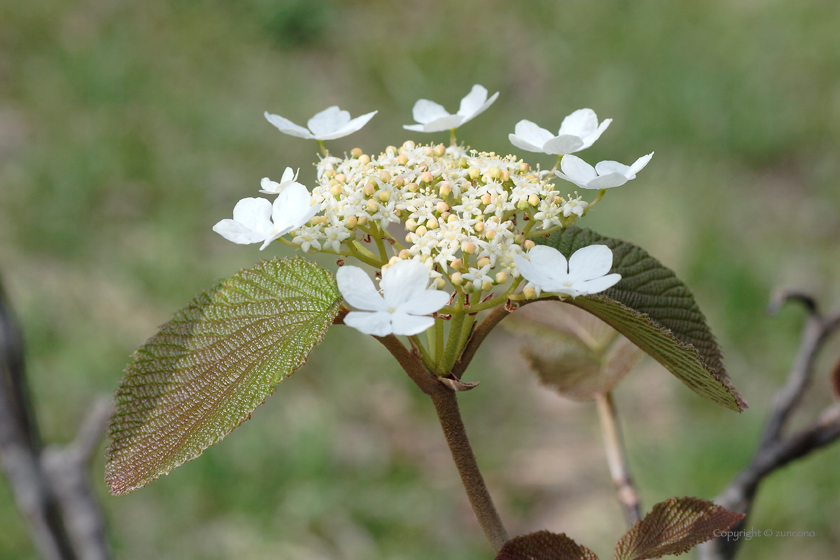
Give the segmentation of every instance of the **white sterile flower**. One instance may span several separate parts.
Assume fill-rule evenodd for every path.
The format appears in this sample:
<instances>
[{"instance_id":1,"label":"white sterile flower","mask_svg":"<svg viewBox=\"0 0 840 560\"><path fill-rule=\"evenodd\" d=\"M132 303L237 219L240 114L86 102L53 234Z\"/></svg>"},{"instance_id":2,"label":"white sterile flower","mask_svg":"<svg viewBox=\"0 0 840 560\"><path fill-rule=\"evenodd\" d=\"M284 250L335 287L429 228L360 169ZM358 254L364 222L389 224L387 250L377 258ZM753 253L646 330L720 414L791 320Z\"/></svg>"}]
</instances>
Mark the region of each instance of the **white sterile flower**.
<instances>
[{"instance_id":1,"label":"white sterile flower","mask_svg":"<svg viewBox=\"0 0 840 560\"><path fill-rule=\"evenodd\" d=\"M410 336L421 332L434 325L434 318L427 316L443 307L449 300L450 296L445 292L427 288L430 276L429 269L418 260L401 260L388 267L382 274L381 284L383 295L378 292L370 278L361 268L353 266L343 266L337 271L336 278L339 291L349 304L361 310L348 313L343 322L367 335L384 336L391 334Z\"/></svg>"},{"instance_id":2,"label":"white sterile flower","mask_svg":"<svg viewBox=\"0 0 840 560\"><path fill-rule=\"evenodd\" d=\"M564 156L561 161L561 171L555 171L556 176L573 183L582 188L589 189L605 189L620 186L635 178L636 174L647 165L653 156L653 152L639 158L630 167L615 161L601 161L594 168L576 156L570 155Z\"/></svg>"},{"instance_id":3,"label":"white sterile flower","mask_svg":"<svg viewBox=\"0 0 840 560\"><path fill-rule=\"evenodd\" d=\"M263 178L261 184L262 189L259 191L268 194L280 194L284 188L296 182L299 171L295 172L290 168L288 166L285 170L279 183L271 180L267 177Z\"/></svg>"},{"instance_id":4,"label":"white sterile flower","mask_svg":"<svg viewBox=\"0 0 840 560\"><path fill-rule=\"evenodd\" d=\"M282 191L273 204L262 198L246 198L239 201L233 209L233 220L227 219L219 221L212 229L233 243L246 244L262 242L261 251L274 240L306 224L321 209L319 204L311 205L312 198L306 187L298 183L293 183Z\"/></svg>"},{"instance_id":5,"label":"white sterile flower","mask_svg":"<svg viewBox=\"0 0 840 560\"><path fill-rule=\"evenodd\" d=\"M605 290L616 284L622 278L618 273L608 274L612 266L613 255L611 250L605 245L591 245L574 252L568 262L562 253L548 246L536 246L529 251L526 258L520 254L514 257L517 268L523 277L546 292L566 294L574 298L580 295L594 294Z\"/></svg>"},{"instance_id":6,"label":"white sterile flower","mask_svg":"<svg viewBox=\"0 0 840 560\"><path fill-rule=\"evenodd\" d=\"M562 123L557 136L545 129L528 120L522 120L515 126L515 133L509 135L509 139L515 146L528 151L558 155L569 154L588 148L595 142L611 123L613 119L606 119L599 125L595 112L590 109L580 109L565 117Z\"/></svg>"},{"instance_id":7,"label":"white sterile flower","mask_svg":"<svg viewBox=\"0 0 840 560\"><path fill-rule=\"evenodd\" d=\"M265 118L273 125L285 134L306 139L325 140L337 139L351 134L362 128L378 111L371 112L351 120L349 112L340 110L338 106L332 106L312 117L307 123L308 129L302 127L276 114L264 113Z\"/></svg>"},{"instance_id":8,"label":"white sterile flower","mask_svg":"<svg viewBox=\"0 0 840 560\"><path fill-rule=\"evenodd\" d=\"M495 101L499 94L498 92L488 99L486 87L475 84L467 96L462 99L457 113L453 115L448 113L440 104L424 99L418 100L413 109L413 118L420 124L412 125L404 125L405 129L421 132L437 132L455 128L471 120L486 110Z\"/></svg>"}]
</instances>

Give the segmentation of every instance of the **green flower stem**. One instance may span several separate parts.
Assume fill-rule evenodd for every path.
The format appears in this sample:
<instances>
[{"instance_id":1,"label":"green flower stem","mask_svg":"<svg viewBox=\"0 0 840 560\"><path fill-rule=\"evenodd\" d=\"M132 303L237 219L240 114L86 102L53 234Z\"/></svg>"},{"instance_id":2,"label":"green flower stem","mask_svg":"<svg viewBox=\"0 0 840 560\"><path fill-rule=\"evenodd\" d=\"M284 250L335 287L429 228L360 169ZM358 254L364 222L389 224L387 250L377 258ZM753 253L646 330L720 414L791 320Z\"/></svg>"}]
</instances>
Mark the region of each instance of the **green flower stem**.
<instances>
[{"instance_id":1,"label":"green flower stem","mask_svg":"<svg viewBox=\"0 0 840 560\"><path fill-rule=\"evenodd\" d=\"M465 298L462 294L458 299L456 309L459 309L452 316L447 344L439 365L439 372L444 375L448 374L452 369L456 361L459 354L459 345L461 338L461 333L466 315L467 314L463 311Z\"/></svg>"},{"instance_id":2,"label":"green flower stem","mask_svg":"<svg viewBox=\"0 0 840 560\"><path fill-rule=\"evenodd\" d=\"M457 379L460 379L472 360L480 345L496 325L510 313L505 306L499 306L484 319L478 326L470 337L461 354L460 359L455 365L452 372Z\"/></svg>"},{"instance_id":3,"label":"green flower stem","mask_svg":"<svg viewBox=\"0 0 840 560\"><path fill-rule=\"evenodd\" d=\"M361 226L357 226L360 230L369 235L373 238L377 246L380 256L380 258L383 264L388 262L389 258L382 239L381 230L376 222L370 222L370 229L366 229Z\"/></svg>"},{"instance_id":4,"label":"green flower stem","mask_svg":"<svg viewBox=\"0 0 840 560\"><path fill-rule=\"evenodd\" d=\"M438 373L442 373L439 366L444 354L444 320L438 317L435 321L435 361L437 365L436 370Z\"/></svg>"},{"instance_id":5,"label":"green flower stem","mask_svg":"<svg viewBox=\"0 0 840 560\"><path fill-rule=\"evenodd\" d=\"M390 351L420 390L431 397L434 406L446 440L467 495L477 519L488 540L495 550L499 551L510 538L503 524L484 481L468 439L459 410L456 393L441 383L423 364L418 354L411 352L393 334L385 337L374 337Z\"/></svg>"},{"instance_id":6,"label":"green flower stem","mask_svg":"<svg viewBox=\"0 0 840 560\"><path fill-rule=\"evenodd\" d=\"M532 238L546 236L551 234L564 228L565 226L561 225L557 226L551 228L542 230L538 230L524 234L526 238Z\"/></svg>"},{"instance_id":7,"label":"green flower stem","mask_svg":"<svg viewBox=\"0 0 840 560\"><path fill-rule=\"evenodd\" d=\"M384 263L379 262L374 255L356 240L350 240L346 244L350 252L356 259L377 269L380 269Z\"/></svg>"},{"instance_id":8,"label":"green flower stem","mask_svg":"<svg viewBox=\"0 0 840 560\"><path fill-rule=\"evenodd\" d=\"M462 329L462 331L458 343L458 349L457 356L461 356L467 342L472 334L476 318L476 314L472 313L467 313Z\"/></svg>"},{"instance_id":9,"label":"green flower stem","mask_svg":"<svg viewBox=\"0 0 840 560\"><path fill-rule=\"evenodd\" d=\"M422 361L425 367L430 371L434 369L434 361L425 347L422 343L417 335L413 335L409 337L409 339L412 346L419 354Z\"/></svg>"},{"instance_id":10,"label":"green flower stem","mask_svg":"<svg viewBox=\"0 0 840 560\"><path fill-rule=\"evenodd\" d=\"M530 231L533 227L536 222L534 219L534 214L531 208L528 208L527 212L529 217L528 223L524 228L522 232L525 237L527 238Z\"/></svg>"},{"instance_id":11,"label":"green flower stem","mask_svg":"<svg viewBox=\"0 0 840 560\"><path fill-rule=\"evenodd\" d=\"M326 157L328 155L328 151L325 146L324 142L321 140L317 140L317 141L321 154Z\"/></svg>"},{"instance_id":12,"label":"green flower stem","mask_svg":"<svg viewBox=\"0 0 840 560\"><path fill-rule=\"evenodd\" d=\"M563 157L563 154L559 154L556 162L550 173L552 176L554 173L559 167Z\"/></svg>"},{"instance_id":13,"label":"green flower stem","mask_svg":"<svg viewBox=\"0 0 840 560\"><path fill-rule=\"evenodd\" d=\"M606 189L600 189L597 196L596 197L588 206L584 211L583 213L584 217L588 211L592 209L602 198L606 191Z\"/></svg>"},{"instance_id":14,"label":"green flower stem","mask_svg":"<svg viewBox=\"0 0 840 560\"><path fill-rule=\"evenodd\" d=\"M434 325L425 331L426 339L428 347L428 353L432 366L430 370L434 372L436 360L436 341L435 339L436 325Z\"/></svg>"},{"instance_id":15,"label":"green flower stem","mask_svg":"<svg viewBox=\"0 0 840 560\"><path fill-rule=\"evenodd\" d=\"M451 130L450 128L450 145L454 146L456 143L456 128L452 128Z\"/></svg>"},{"instance_id":16,"label":"green flower stem","mask_svg":"<svg viewBox=\"0 0 840 560\"><path fill-rule=\"evenodd\" d=\"M639 495L633 484L626 455L624 443L619 424L617 411L611 392L596 395L596 401L609 469L622 507L627 525L631 529L641 518L641 508Z\"/></svg>"}]
</instances>

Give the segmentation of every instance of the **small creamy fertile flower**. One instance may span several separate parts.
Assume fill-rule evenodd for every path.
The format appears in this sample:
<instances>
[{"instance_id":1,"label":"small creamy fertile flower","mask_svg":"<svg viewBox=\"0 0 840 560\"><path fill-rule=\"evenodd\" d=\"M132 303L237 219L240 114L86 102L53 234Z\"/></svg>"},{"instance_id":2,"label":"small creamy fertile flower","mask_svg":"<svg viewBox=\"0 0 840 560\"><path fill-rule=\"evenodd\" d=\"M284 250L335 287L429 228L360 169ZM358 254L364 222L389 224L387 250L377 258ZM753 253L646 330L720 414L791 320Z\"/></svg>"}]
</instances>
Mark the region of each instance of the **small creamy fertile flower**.
<instances>
[{"instance_id":1,"label":"small creamy fertile flower","mask_svg":"<svg viewBox=\"0 0 840 560\"><path fill-rule=\"evenodd\" d=\"M471 120L486 110L495 101L499 94L498 92L488 99L488 92L483 86L475 84L467 96L461 100L459 111L453 115L449 114L441 105L426 99L421 99L417 101L413 109L413 118L420 124L412 125L404 125L405 129L421 132L437 132L455 128Z\"/></svg>"},{"instance_id":2,"label":"small creamy fertile flower","mask_svg":"<svg viewBox=\"0 0 840 560\"><path fill-rule=\"evenodd\" d=\"M220 220L212 229L233 243L248 244L262 242L261 251L274 240L305 225L321 209L319 204L311 205L311 196L304 185L293 183L282 191L273 204L262 198L246 198L239 201L233 211L233 219Z\"/></svg>"},{"instance_id":3,"label":"small creamy fertile flower","mask_svg":"<svg viewBox=\"0 0 840 560\"><path fill-rule=\"evenodd\" d=\"M556 176L573 183L582 188L589 189L605 189L620 186L635 178L636 174L647 165L654 152L639 158L630 167L614 161L601 161L594 168L583 160L573 155L565 155L561 161L561 171L555 171Z\"/></svg>"},{"instance_id":4,"label":"small creamy fertile flower","mask_svg":"<svg viewBox=\"0 0 840 560\"><path fill-rule=\"evenodd\" d=\"M296 182L299 171L295 172L291 168L287 167L285 170L279 183L271 180L267 177L263 178L261 182L261 188L260 192L268 194L279 194L288 186Z\"/></svg>"},{"instance_id":5,"label":"small creamy fertile flower","mask_svg":"<svg viewBox=\"0 0 840 560\"><path fill-rule=\"evenodd\" d=\"M276 114L264 113L265 118L273 125L285 134L306 139L325 140L337 139L351 134L362 128L378 111L374 111L351 120L349 112L340 110L338 106L332 106L312 117L307 123L308 129L302 127Z\"/></svg>"},{"instance_id":6,"label":"small creamy fertile flower","mask_svg":"<svg viewBox=\"0 0 840 560\"><path fill-rule=\"evenodd\" d=\"M515 126L515 133L509 135L509 139L515 146L528 151L559 155L570 154L588 148L595 142L611 123L613 119L606 119L599 125L595 112L588 108L578 110L569 115L563 120L557 136L528 120L522 120Z\"/></svg>"},{"instance_id":7,"label":"small creamy fertile flower","mask_svg":"<svg viewBox=\"0 0 840 560\"><path fill-rule=\"evenodd\" d=\"M517 268L524 278L545 292L566 294L574 298L580 295L594 294L605 290L616 284L622 278L618 273L608 274L612 266L613 255L611 250L605 245L590 245L575 252L567 262L563 254L549 246L536 246L529 251L526 258L520 254L514 257Z\"/></svg>"},{"instance_id":8,"label":"small creamy fertile flower","mask_svg":"<svg viewBox=\"0 0 840 560\"><path fill-rule=\"evenodd\" d=\"M409 336L420 333L434 325L434 318L427 316L443 307L449 300L450 296L445 292L427 288L430 276L428 268L418 260L399 260L387 268L382 274L381 284L383 295L378 292L370 278L361 268L353 266L343 266L337 271L336 278L339 291L349 304L361 310L348 313L343 322L367 335L382 336L392 334Z\"/></svg>"}]
</instances>

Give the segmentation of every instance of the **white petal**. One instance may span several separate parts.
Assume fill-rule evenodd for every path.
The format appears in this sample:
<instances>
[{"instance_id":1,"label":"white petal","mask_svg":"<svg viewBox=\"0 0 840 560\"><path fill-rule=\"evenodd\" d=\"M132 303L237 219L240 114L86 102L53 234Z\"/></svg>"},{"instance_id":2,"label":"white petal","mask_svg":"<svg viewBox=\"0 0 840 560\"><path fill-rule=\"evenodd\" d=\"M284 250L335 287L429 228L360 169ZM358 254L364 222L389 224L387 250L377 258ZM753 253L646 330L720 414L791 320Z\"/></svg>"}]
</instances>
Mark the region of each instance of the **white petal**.
<instances>
[{"instance_id":1,"label":"white petal","mask_svg":"<svg viewBox=\"0 0 840 560\"><path fill-rule=\"evenodd\" d=\"M422 124L425 124L442 117L450 116L443 106L430 100L420 99L415 104L412 111L415 121Z\"/></svg>"},{"instance_id":2,"label":"white petal","mask_svg":"<svg viewBox=\"0 0 840 560\"><path fill-rule=\"evenodd\" d=\"M291 231L300 227L310 220L320 209L320 205L312 205L310 194L304 185L295 182L284 188L273 204L272 215L274 226L277 230Z\"/></svg>"},{"instance_id":3,"label":"white petal","mask_svg":"<svg viewBox=\"0 0 840 560\"><path fill-rule=\"evenodd\" d=\"M553 138L544 144L543 149L545 153L557 155L561 154L566 155L583 149L584 143L580 136L564 134Z\"/></svg>"},{"instance_id":4,"label":"white petal","mask_svg":"<svg viewBox=\"0 0 840 560\"><path fill-rule=\"evenodd\" d=\"M283 187L278 183L271 180L268 177L264 177L261 181L261 188L260 192L268 194L279 194L282 190Z\"/></svg>"},{"instance_id":5,"label":"white petal","mask_svg":"<svg viewBox=\"0 0 840 560\"><path fill-rule=\"evenodd\" d=\"M651 159L654 154L652 151L650 154L643 156L638 159L631 165L629 170L629 174L633 176L645 167Z\"/></svg>"},{"instance_id":6,"label":"white petal","mask_svg":"<svg viewBox=\"0 0 840 560\"><path fill-rule=\"evenodd\" d=\"M383 290L385 300L389 308L396 308L413 298L417 294L426 290L429 280L429 270L422 262L415 260L402 260L395 263L384 271L380 285Z\"/></svg>"},{"instance_id":7,"label":"white petal","mask_svg":"<svg viewBox=\"0 0 840 560\"><path fill-rule=\"evenodd\" d=\"M282 132L288 135L308 139L313 139L314 137L310 131L278 115L265 112L264 115L268 121Z\"/></svg>"},{"instance_id":8,"label":"white petal","mask_svg":"<svg viewBox=\"0 0 840 560\"><path fill-rule=\"evenodd\" d=\"M463 120L460 124L462 125L467 122L473 119L488 109L495 101L498 98L499 92L497 92L492 96L476 110L470 115L464 116Z\"/></svg>"},{"instance_id":9,"label":"white petal","mask_svg":"<svg viewBox=\"0 0 840 560\"><path fill-rule=\"evenodd\" d=\"M607 161L602 161L595 165L596 172L600 177L612 173L616 173L627 176L630 169L630 167L615 161L605 160Z\"/></svg>"},{"instance_id":10,"label":"white petal","mask_svg":"<svg viewBox=\"0 0 840 560\"><path fill-rule=\"evenodd\" d=\"M515 127L515 135L524 141L535 146L539 147L539 151L542 151L542 146L555 136L549 131L528 120L520 120Z\"/></svg>"},{"instance_id":11,"label":"white petal","mask_svg":"<svg viewBox=\"0 0 840 560\"><path fill-rule=\"evenodd\" d=\"M426 132L424 124L416 124L414 125L404 125L403 128L409 130L419 132Z\"/></svg>"},{"instance_id":12,"label":"white petal","mask_svg":"<svg viewBox=\"0 0 840 560\"><path fill-rule=\"evenodd\" d=\"M584 188L593 189L602 189L618 187L626 183L628 179L625 175L618 173L611 173L606 175L597 177L588 183Z\"/></svg>"},{"instance_id":13,"label":"white petal","mask_svg":"<svg viewBox=\"0 0 840 560\"><path fill-rule=\"evenodd\" d=\"M344 319L345 324L354 328L365 334L377 336L386 336L393 333L391 323L392 315L387 312L349 312Z\"/></svg>"},{"instance_id":14,"label":"white petal","mask_svg":"<svg viewBox=\"0 0 840 560\"><path fill-rule=\"evenodd\" d=\"M559 171L555 171L555 175L565 180L573 183L578 186L582 188L588 188L587 183L583 182L576 181ZM569 157L568 155L563 157Z\"/></svg>"},{"instance_id":15,"label":"white petal","mask_svg":"<svg viewBox=\"0 0 840 560\"><path fill-rule=\"evenodd\" d=\"M566 281L568 277L568 265L565 256L559 251L551 247L542 245L534 246L527 254L533 266L540 275L558 281Z\"/></svg>"},{"instance_id":16,"label":"white petal","mask_svg":"<svg viewBox=\"0 0 840 560\"><path fill-rule=\"evenodd\" d=\"M270 220L271 212L271 203L267 200L263 198L246 198L239 201L234 208L233 213L233 220L240 223L252 231L262 233L264 238L269 234L273 228Z\"/></svg>"},{"instance_id":17,"label":"white petal","mask_svg":"<svg viewBox=\"0 0 840 560\"><path fill-rule=\"evenodd\" d=\"M427 315L439 310L447 304L451 296L446 292L434 289L428 289L414 294L411 299L399 306L398 311L414 315Z\"/></svg>"},{"instance_id":18,"label":"white petal","mask_svg":"<svg viewBox=\"0 0 840 560\"><path fill-rule=\"evenodd\" d=\"M472 117L487 100L488 92L483 86L477 84L472 87L470 92L461 100L459 110L457 114L463 117Z\"/></svg>"},{"instance_id":19,"label":"white petal","mask_svg":"<svg viewBox=\"0 0 840 560\"><path fill-rule=\"evenodd\" d=\"M434 325L434 318L425 316L417 316L397 311L391 315L391 326L393 334L399 335L410 336L421 333Z\"/></svg>"},{"instance_id":20,"label":"white petal","mask_svg":"<svg viewBox=\"0 0 840 560\"><path fill-rule=\"evenodd\" d=\"M587 108L578 110L564 118L558 133L558 135L565 135L565 134L577 136L583 138L595 132L598 126L597 116L593 110Z\"/></svg>"},{"instance_id":21,"label":"white petal","mask_svg":"<svg viewBox=\"0 0 840 560\"><path fill-rule=\"evenodd\" d=\"M442 117L422 125L404 126L406 129L429 133L449 130L452 128L456 128L463 122L463 117L456 115L449 115L451 116Z\"/></svg>"},{"instance_id":22,"label":"white petal","mask_svg":"<svg viewBox=\"0 0 840 560\"><path fill-rule=\"evenodd\" d=\"M220 221L213 226L213 230L221 235L228 240L238 244L249 244L263 241L265 236L251 230L242 224L230 219L226 219Z\"/></svg>"},{"instance_id":23,"label":"white petal","mask_svg":"<svg viewBox=\"0 0 840 560\"><path fill-rule=\"evenodd\" d=\"M316 137L316 139L325 140L331 140L347 136L357 131L366 125L378 111L374 111L351 120L337 131L331 134L328 134Z\"/></svg>"},{"instance_id":24,"label":"white petal","mask_svg":"<svg viewBox=\"0 0 840 560\"><path fill-rule=\"evenodd\" d=\"M611 123L613 119L606 119L598 126L597 130L585 137L583 137L584 144L579 150L585 149L591 146L598 139Z\"/></svg>"},{"instance_id":25,"label":"white petal","mask_svg":"<svg viewBox=\"0 0 840 560\"><path fill-rule=\"evenodd\" d=\"M597 177L595 169L590 165L576 156L572 155L564 155L560 163L561 170L571 181L577 184L586 184Z\"/></svg>"},{"instance_id":26,"label":"white petal","mask_svg":"<svg viewBox=\"0 0 840 560\"><path fill-rule=\"evenodd\" d=\"M613 252L605 245L598 244L584 247L573 253L569 260L569 279L573 282L589 280L601 277L609 273L612 266L613 258Z\"/></svg>"},{"instance_id":27,"label":"white petal","mask_svg":"<svg viewBox=\"0 0 840 560\"><path fill-rule=\"evenodd\" d=\"M283 174L281 179L281 183L296 181L297 177L299 173L299 168L296 173L292 168L286 167Z\"/></svg>"},{"instance_id":28,"label":"white petal","mask_svg":"<svg viewBox=\"0 0 840 560\"><path fill-rule=\"evenodd\" d=\"M584 295L599 293L613 286L621 280L621 275L614 273L591 280L581 282L574 285L574 287L579 289L581 294Z\"/></svg>"},{"instance_id":29,"label":"white petal","mask_svg":"<svg viewBox=\"0 0 840 560\"><path fill-rule=\"evenodd\" d=\"M553 279L543 274L534 266L532 262L527 259L522 255L516 254L514 257L514 262L521 276L530 282L538 286L542 287L546 285L551 285L555 282Z\"/></svg>"},{"instance_id":30,"label":"white petal","mask_svg":"<svg viewBox=\"0 0 840 560\"><path fill-rule=\"evenodd\" d=\"M336 279L339 291L347 302L354 307L360 309L367 311L386 311L387 307L383 298L376 289L371 279L361 268L350 265L346 265L339 268L336 274Z\"/></svg>"},{"instance_id":31,"label":"white petal","mask_svg":"<svg viewBox=\"0 0 840 560\"><path fill-rule=\"evenodd\" d=\"M332 106L314 115L307 123L307 126L316 138L324 139L323 136L331 134L339 130L351 120L349 112L340 110L338 106Z\"/></svg>"},{"instance_id":32,"label":"white petal","mask_svg":"<svg viewBox=\"0 0 840 560\"><path fill-rule=\"evenodd\" d=\"M512 144L517 147L526 151L542 153L543 151L541 146L537 146L528 142L524 140L520 137L514 134L509 134L509 139Z\"/></svg>"}]
</instances>

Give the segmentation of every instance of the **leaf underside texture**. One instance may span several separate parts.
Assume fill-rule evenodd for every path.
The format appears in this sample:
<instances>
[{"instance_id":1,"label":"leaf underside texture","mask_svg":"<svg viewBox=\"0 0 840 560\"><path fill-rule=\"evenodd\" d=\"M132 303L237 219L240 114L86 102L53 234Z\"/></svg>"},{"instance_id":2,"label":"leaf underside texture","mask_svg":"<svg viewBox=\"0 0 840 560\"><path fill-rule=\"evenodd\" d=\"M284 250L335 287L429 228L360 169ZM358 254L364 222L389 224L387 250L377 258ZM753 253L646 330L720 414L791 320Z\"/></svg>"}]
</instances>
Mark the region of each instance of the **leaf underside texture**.
<instances>
[{"instance_id":1,"label":"leaf underside texture","mask_svg":"<svg viewBox=\"0 0 840 560\"><path fill-rule=\"evenodd\" d=\"M622 278L615 286L599 294L565 300L593 314L610 325L655 359L691 389L702 396L725 407L739 412L747 408L747 404L730 382L722 362L722 353L691 292L673 272L639 247L627 242L603 236L590 230L570 226L546 238L534 240L558 250L568 258L580 248L595 244L607 245L613 251L613 266L610 272L621 274Z\"/></svg>"},{"instance_id":2,"label":"leaf underside texture","mask_svg":"<svg viewBox=\"0 0 840 560\"><path fill-rule=\"evenodd\" d=\"M116 411L112 417L109 432L111 441L107 451L106 481L114 495L124 494L140 487L199 455L247 419L284 378L301 366L314 346L320 342L340 308L341 298L331 274L314 263L301 259L272 259L240 272L198 295L134 353L116 392Z\"/></svg>"}]
</instances>

